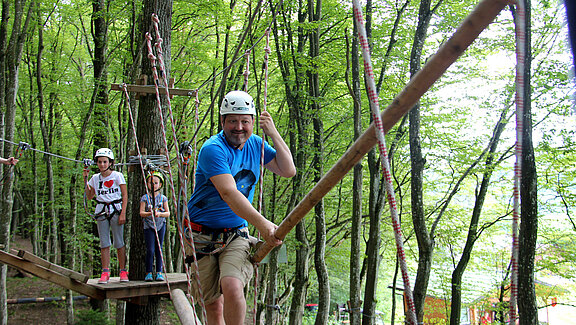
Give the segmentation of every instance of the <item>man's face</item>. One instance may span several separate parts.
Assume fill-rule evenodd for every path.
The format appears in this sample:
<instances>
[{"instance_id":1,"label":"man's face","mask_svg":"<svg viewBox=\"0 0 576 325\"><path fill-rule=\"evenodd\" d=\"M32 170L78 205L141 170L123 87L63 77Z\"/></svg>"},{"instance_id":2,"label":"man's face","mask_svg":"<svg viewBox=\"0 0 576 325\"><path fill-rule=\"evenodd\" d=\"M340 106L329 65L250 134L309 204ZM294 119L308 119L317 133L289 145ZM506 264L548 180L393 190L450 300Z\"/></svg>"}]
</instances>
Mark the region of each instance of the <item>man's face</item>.
<instances>
[{"instance_id":1,"label":"man's face","mask_svg":"<svg viewBox=\"0 0 576 325\"><path fill-rule=\"evenodd\" d=\"M222 116L222 126L224 134L229 144L234 147L241 149L248 138L252 135L253 131L253 127L254 119L253 115L246 114L242 115L238 114L230 114Z\"/></svg>"}]
</instances>

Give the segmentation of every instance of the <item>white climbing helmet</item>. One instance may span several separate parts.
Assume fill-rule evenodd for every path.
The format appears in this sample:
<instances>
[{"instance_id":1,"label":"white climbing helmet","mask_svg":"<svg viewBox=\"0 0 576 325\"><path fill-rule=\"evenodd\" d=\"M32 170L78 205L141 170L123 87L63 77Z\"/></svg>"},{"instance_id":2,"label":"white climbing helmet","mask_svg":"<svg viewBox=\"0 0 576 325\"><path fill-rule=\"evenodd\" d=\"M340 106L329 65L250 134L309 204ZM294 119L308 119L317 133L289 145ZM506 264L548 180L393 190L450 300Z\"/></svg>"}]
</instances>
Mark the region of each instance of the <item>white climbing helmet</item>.
<instances>
[{"instance_id":1,"label":"white climbing helmet","mask_svg":"<svg viewBox=\"0 0 576 325\"><path fill-rule=\"evenodd\" d=\"M114 160L114 155L111 149L107 148L101 148L97 150L94 156L95 163L96 162L98 157L106 157L110 159L110 160Z\"/></svg>"},{"instance_id":2,"label":"white climbing helmet","mask_svg":"<svg viewBox=\"0 0 576 325\"><path fill-rule=\"evenodd\" d=\"M252 96L247 93L243 91L232 91L225 95L220 108L220 115L235 114L245 114L256 115L256 112Z\"/></svg>"}]
</instances>

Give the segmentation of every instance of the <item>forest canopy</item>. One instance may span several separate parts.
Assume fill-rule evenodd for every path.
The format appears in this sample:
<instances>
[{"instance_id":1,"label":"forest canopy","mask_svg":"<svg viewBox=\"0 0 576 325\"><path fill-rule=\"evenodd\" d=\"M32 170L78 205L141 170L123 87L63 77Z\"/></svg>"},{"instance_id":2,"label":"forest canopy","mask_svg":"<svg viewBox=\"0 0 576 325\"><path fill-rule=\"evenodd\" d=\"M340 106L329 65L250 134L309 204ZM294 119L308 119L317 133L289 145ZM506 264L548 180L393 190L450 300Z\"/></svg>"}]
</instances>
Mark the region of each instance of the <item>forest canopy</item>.
<instances>
[{"instance_id":1,"label":"forest canopy","mask_svg":"<svg viewBox=\"0 0 576 325\"><path fill-rule=\"evenodd\" d=\"M82 160L92 158L97 147L110 147L116 154L117 169L126 176L129 191L143 189L138 169L127 166L135 155L136 131L148 132L130 121L147 95L112 90L112 84L154 84L144 71L150 65L142 26L151 26L147 6L154 12L154 1L3 1L0 40L2 78L0 96L3 156L17 156L21 161L11 170L3 166L3 189L12 193L1 204L13 204L10 214L3 215L4 243L15 236L30 238L35 254L85 273L97 270L97 237L88 211L94 207L83 199ZM180 206L189 199L194 174L190 171L185 196L181 197L176 160L183 141L194 147L191 166L201 144L220 130L218 108L224 92L245 87L254 96L258 112L267 109L293 153L298 173L291 181L266 173L263 180L263 214L278 225L372 122L350 1L268 1L172 0L171 31L164 30L166 72L175 89L190 90L191 96L172 96L169 117L166 98L162 101L167 145ZM513 15L508 6L418 102L420 143L422 167L421 207L414 204L411 183L414 179L409 119L404 118L386 134L392 175L409 271L414 284L422 260L414 214L421 208L433 249L429 262L431 275L424 293L450 301L455 273L471 239L469 261L460 281L462 309L498 295L509 282L514 172L515 114L515 40ZM304 317L304 305L324 300L330 311L350 301L387 321L404 319L394 234L385 198L378 154L372 150L285 239L286 263L278 263L275 256L261 266L258 293L259 314L280 321ZM537 183L538 228L534 278L544 283L562 286L567 291L554 294L568 303L575 294L576 171L574 91L572 59L567 41L564 7L552 1L531 3L531 120ZM383 110L399 94L417 70L445 43L476 5L477 1L440 1L430 4L425 35L417 35L423 1L370 1L364 7L380 103ZM182 272L183 264L175 217L171 219L166 244L168 272ZM537 289L538 306L548 305L551 296L543 286ZM128 222L137 217L136 202L129 203ZM360 284L356 298L350 296L353 278ZM324 279L317 257L325 263L328 280ZM279 305L276 311L265 310L267 305ZM270 48L267 66L265 61L267 42ZM36 150L17 149L23 143ZM324 256L314 255L325 245Z\"/></svg>"}]
</instances>

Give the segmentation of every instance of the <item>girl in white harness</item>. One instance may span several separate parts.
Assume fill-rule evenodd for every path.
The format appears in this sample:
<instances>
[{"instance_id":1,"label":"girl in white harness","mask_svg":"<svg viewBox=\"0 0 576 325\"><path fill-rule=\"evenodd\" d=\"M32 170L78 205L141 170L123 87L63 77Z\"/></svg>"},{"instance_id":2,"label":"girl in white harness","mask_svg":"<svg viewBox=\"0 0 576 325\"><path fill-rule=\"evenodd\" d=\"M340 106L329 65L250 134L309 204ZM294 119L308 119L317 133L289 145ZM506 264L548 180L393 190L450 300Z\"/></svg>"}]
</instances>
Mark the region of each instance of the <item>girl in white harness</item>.
<instances>
[{"instance_id":1,"label":"girl in white harness","mask_svg":"<svg viewBox=\"0 0 576 325\"><path fill-rule=\"evenodd\" d=\"M112 170L114 159L113 152L107 148L99 148L94 155L94 160L97 165L100 172L92 176L90 180L86 183L85 192L88 199L96 198L97 203L95 212L100 242L101 251L102 273L98 283L103 284L108 283L110 278L110 248L111 244L110 235L110 231L112 231L113 241L114 246L117 250L118 259L120 271L119 270L120 281L125 282L129 281L126 269L126 260L125 245L123 237L123 229L126 222L127 191L127 187L125 179L122 173ZM84 169L84 178L86 179L89 173L89 169Z\"/></svg>"}]
</instances>

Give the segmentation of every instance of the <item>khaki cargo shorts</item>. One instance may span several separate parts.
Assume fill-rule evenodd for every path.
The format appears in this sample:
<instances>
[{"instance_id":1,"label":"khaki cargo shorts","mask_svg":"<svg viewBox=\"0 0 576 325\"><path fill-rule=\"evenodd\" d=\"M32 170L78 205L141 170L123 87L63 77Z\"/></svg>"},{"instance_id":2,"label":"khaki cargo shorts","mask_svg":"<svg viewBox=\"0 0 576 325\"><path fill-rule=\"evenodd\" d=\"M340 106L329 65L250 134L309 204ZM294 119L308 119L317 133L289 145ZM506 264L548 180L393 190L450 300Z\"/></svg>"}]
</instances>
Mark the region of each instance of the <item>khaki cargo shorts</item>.
<instances>
[{"instance_id":1,"label":"khaki cargo shorts","mask_svg":"<svg viewBox=\"0 0 576 325\"><path fill-rule=\"evenodd\" d=\"M204 302L207 305L212 303L220 297L221 293L220 280L224 277L233 277L239 279L245 287L253 275L253 265L250 260L250 240L238 236L227 245L221 252L211 255L202 255L198 254L198 262L200 281ZM200 297L196 277L193 275L191 278L192 289L195 301L200 302ZM193 233L195 242L211 241L211 235L206 235L198 233ZM195 246L196 252L208 244L200 243L196 243ZM190 265L190 270L194 275L195 269L194 262ZM193 255L187 248L187 255ZM247 232L247 228L242 229Z\"/></svg>"}]
</instances>

